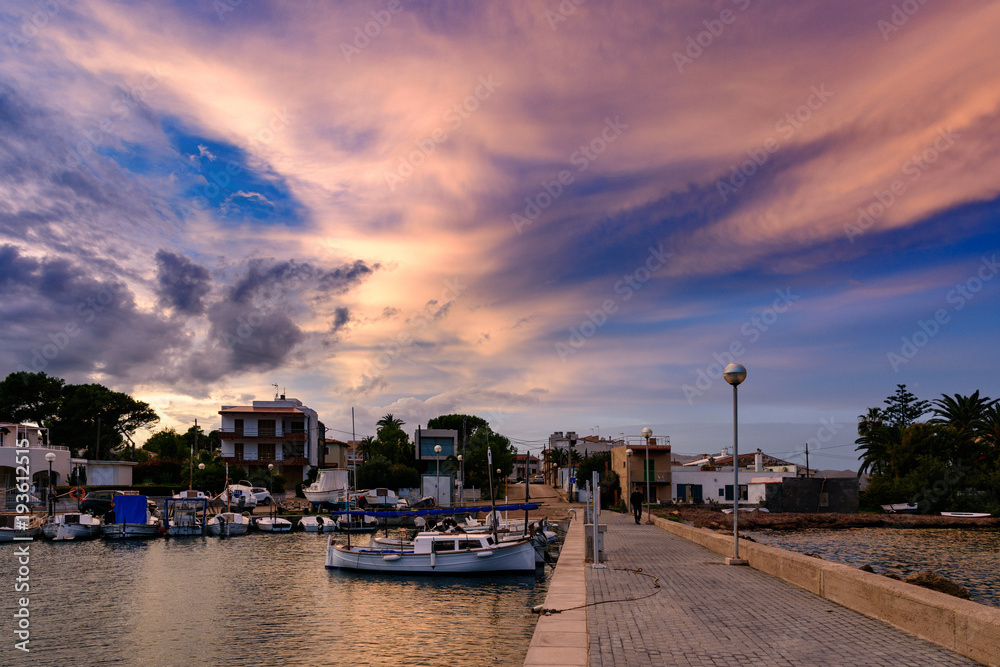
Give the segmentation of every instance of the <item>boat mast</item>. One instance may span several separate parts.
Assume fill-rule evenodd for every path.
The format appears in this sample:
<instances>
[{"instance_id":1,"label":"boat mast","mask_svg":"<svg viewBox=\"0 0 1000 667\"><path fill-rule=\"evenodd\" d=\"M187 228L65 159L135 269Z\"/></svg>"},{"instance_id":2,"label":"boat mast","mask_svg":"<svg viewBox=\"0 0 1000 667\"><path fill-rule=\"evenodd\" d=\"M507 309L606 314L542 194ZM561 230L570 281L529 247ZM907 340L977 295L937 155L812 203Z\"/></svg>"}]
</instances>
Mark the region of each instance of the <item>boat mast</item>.
<instances>
[{"instance_id":1,"label":"boat mast","mask_svg":"<svg viewBox=\"0 0 1000 667\"><path fill-rule=\"evenodd\" d=\"M488 453L488 475L489 479L491 500L493 524L494 543L499 543L497 531L498 529L498 519L496 509L495 495L493 486L492 455L491 449L488 444L487 455ZM489 437L489 431L487 431L487 440Z\"/></svg>"}]
</instances>

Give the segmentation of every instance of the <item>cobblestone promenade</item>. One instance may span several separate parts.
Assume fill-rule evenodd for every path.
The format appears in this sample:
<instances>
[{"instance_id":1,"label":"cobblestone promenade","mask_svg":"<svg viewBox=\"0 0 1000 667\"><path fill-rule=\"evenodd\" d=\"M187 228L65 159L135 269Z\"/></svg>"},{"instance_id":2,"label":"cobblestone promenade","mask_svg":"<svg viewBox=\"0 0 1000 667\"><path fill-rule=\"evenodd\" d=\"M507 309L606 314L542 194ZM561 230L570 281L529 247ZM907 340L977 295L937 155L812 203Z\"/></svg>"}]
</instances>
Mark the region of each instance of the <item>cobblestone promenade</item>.
<instances>
[{"instance_id":1,"label":"cobblestone promenade","mask_svg":"<svg viewBox=\"0 0 1000 667\"><path fill-rule=\"evenodd\" d=\"M586 565L587 603L600 603L587 608L590 667L688 665L879 665L902 666L975 665L975 662L838 605L751 568L725 565L723 557L649 524L636 525L630 515L603 512L600 521L609 525L605 537L606 570L595 570ZM661 587L654 595L654 578L629 571L639 568L658 579ZM628 598L643 598L622 602L603 602Z\"/></svg>"}]
</instances>

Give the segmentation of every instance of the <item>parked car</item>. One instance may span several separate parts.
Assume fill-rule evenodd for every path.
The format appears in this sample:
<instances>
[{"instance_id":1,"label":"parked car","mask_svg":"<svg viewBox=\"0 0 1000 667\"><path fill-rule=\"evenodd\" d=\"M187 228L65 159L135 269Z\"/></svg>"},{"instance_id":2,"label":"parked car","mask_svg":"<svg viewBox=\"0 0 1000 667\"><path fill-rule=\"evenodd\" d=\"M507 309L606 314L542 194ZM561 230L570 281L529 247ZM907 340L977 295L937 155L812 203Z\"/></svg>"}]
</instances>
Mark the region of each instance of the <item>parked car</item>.
<instances>
[{"instance_id":1,"label":"parked car","mask_svg":"<svg viewBox=\"0 0 1000 667\"><path fill-rule=\"evenodd\" d=\"M113 509L113 497L126 494L120 490L94 490L86 493L83 498L80 504L80 511L95 516L102 516Z\"/></svg>"},{"instance_id":2,"label":"parked car","mask_svg":"<svg viewBox=\"0 0 1000 667\"><path fill-rule=\"evenodd\" d=\"M543 475L535 475L532 479L531 483L536 484L544 484L545 480Z\"/></svg>"},{"instance_id":3,"label":"parked car","mask_svg":"<svg viewBox=\"0 0 1000 667\"><path fill-rule=\"evenodd\" d=\"M250 493L256 500L256 504L268 506L273 502L273 498L267 489L263 487L251 487Z\"/></svg>"}]
</instances>

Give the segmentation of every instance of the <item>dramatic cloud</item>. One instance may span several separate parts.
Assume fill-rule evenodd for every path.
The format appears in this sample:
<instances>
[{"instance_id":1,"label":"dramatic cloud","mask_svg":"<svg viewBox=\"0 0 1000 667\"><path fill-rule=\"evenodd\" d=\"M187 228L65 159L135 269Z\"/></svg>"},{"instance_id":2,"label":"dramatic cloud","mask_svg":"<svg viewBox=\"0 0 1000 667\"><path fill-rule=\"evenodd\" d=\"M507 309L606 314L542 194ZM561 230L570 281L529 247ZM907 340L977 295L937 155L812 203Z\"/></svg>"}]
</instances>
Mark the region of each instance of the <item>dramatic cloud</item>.
<instances>
[{"instance_id":1,"label":"dramatic cloud","mask_svg":"<svg viewBox=\"0 0 1000 667\"><path fill-rule=\"evenodd\" d=\"M10 369L26 366L91 293L114 289L115 301L46 366L130 388L176 415L215 414L218 404L283 383L333 424L355 407L371 421L392 410L414 424L443 412L478 410L537 444L551 431L601 425L606 434L686 423L673 445L680 451L715 451L729 393L718 371L732 358L749 366L747 420L778 425L754 445L779 455L800 445L802 430L832 416L847 425L820 455L852 457L855 417L904 382L924 399L948 392L1000 394L996 379L982 364L1000 320L1000 281L994 280L1000 209L1000 70L996 66L997 2L923 3L903 21L891 0L842 2L582 3L564 14L557 3L511 2L403 6L375 37L355 44L373 9L366 3L238 5L220 17L212 2L129 5L94 0L22 36L31 6L0 15L0 31L14 35L0 64L0 238L4 248L1 357ZM949 320L924 341L921 326L943 309Z\"/></svg>"}]
</instances>

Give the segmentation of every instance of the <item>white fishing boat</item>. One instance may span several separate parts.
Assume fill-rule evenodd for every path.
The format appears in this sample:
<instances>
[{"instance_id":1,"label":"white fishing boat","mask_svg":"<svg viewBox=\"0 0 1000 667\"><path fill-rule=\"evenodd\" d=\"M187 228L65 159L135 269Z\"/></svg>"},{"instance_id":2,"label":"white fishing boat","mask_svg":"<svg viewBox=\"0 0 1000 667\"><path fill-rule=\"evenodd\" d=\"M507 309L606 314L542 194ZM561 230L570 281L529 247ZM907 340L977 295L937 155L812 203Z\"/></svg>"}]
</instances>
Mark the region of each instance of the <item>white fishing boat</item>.
<instances>
[{"instance_id":1,"label":"white fishing boat","mask_svg":"<svg viewBox=\"0 0 1000 667\"><path fill-rule=\"evenodd\" d=\"M536 565L536 552L529 539L507 542L496 542L491 534L421 532L415 536L412 548L397 549L341 545L335 544L332 535L328 540L328 548L325 566L331 568L388 573L423 574L462 574L509 571L534 572Z\"/></svg>"},{"instance_id":2,"label":"white fishing boat","mask_svg":"<svg viewBox=\"0 0 1000 667\"><path fill-rule=\"evenodd\" d=\"M306 532L318 533L329 532L333 532L337 529L336 520L329 516L315 515L310 515L301 517L298 523Z\"/></svg>"},{"instance_id":3,"label":"white fishing boat","mask_svg":"<svg viewBox=\"0 0 1000 667\"><path fill-rule=\"evenodd\" d=\"M10 514L0 516L0 543L13 542L16 538L31 538L40 535L42 531L43 519L32 515L11 515Z\"/></svg>"},{"instance_id":4,"label":"white fishing boat","mask_svg":"<svg viewBox=\"0 0 1000 667\"><path fill-rule=\"evenodd\" d=\"M386 488L376 488L361 493L357 496L356 501L358 508L370 507L375 508L390 508L395 509L399 505L400 499L394 490Z\"/></svg>"},{"instance_id":5,"label":"white fishing boat","mask_svg":"<svg viewBox=\"0 0 1000 667\"><path fill-rule=\"evenodd\" d=\"M329 502L340 502L345 500L349 491L349 471L344 469L323 469L318 471L316 481L302 489L303 493L308 501L312 503Z\"/></svg>"},{"instance_id":6,"label":"white fishing boat","mask_svg":"<svg viewBox=\"0 0 1000 667\"><path fill-rule=\"evenodd\" d=\"M208 535L226 537L236 536L245 534L248 530L251 524L251 517L249 513L223 512L209 518L206 524L206 531Z\"/></svg>"},{"instance_id":7,"label":"white fishing boat","mask_svg":"<svg viewBox=\"0 0 1000 667\"><path fill-rule=\"evenodd\" d=\"M370 533L375 531L378 527L377 519L373 516L367 515L361 516L344 514L338 516L335 520L335 531L345 533Z\"/></svg>"},{"instance_id":8,"label":"white fishing boat","mask_svg":"<svg viewBox=\"0 0 1000 667\"><path fill-rule=\"evenodd\" d=\"M159 536L162 531L162 523L160 518L155 512L155 507L151 509L145 495L122 495L114 497L113 518L113 523L105 523L102 528L103 537L111 539L150 538Z\"/></svg>"},{"instance_id":9,"label":"white fishing boat","mask_svg":"<svg viewBox=\"0 0 1000 667\"><path fill-rule=\"evenodd\" d=\"M100 536L102 532L103 519L85 513L68 513L53 516L51 521L47 521L41 529L46 538L54 541L83 540L90 539Z\"/></svg>"},{"instance_id":10,"label":"white fishing boat","mask_svg":"<svg viewBox=\"0 0 1000 667\"><path fill-rule=\"evenodd\" d=\"M888 513L907 513L912 514L918 512L918 505L909 503L899 503L893 504L881 505L881 508Z\"/></svg>"},{"instance_id":11,"label":"white fishing boat","mask_svg":"<svg viewBox=\"0 0 1000 667\"><path fill-rule=\"evenodd\" d=\"M164 514L166 525L166 532L168 536L203 536L207 517L208 499L203 493L200 497L192 494L179 498L175 496L164 500Z\"/></svg>"},{"instance_id":12,"label":"white fishing boat","mask_svg":"<svg viewBox=\"0 0 1000 667\"><path fill-rule=\"evenodd\" d=\"M942 516L962 518L987 518L991 516L991 513L975 512L940 512Z\"/></svg>"},{"instance_id":13,"label":"white fishing boat","mask_svg":"<svg viewBox=\"0 0 1000 667\"><path fill-rule=\"evenodd\" d=\"M291 531L292 527L292 522L281 517L269 516L264 517L258 517L253 519L254 524L259 531L269 533L286 533Z\"/></svg>"}]
</instances>

